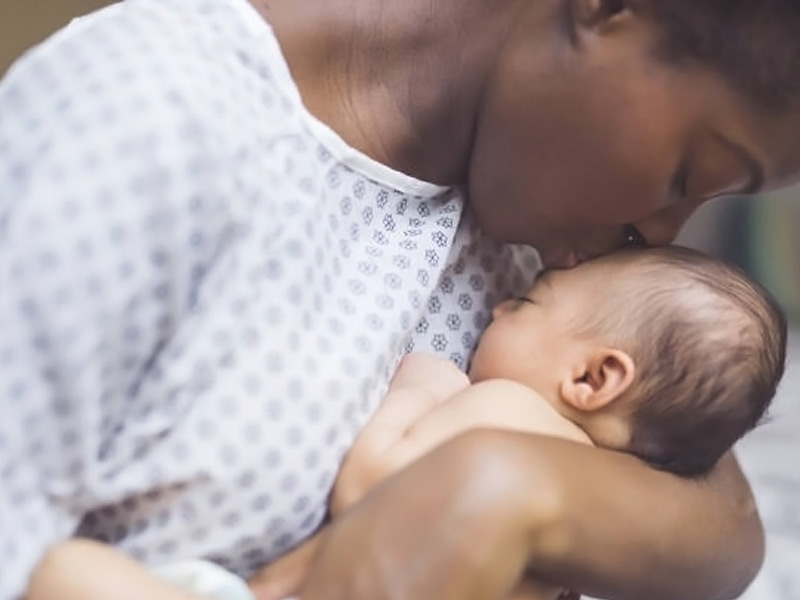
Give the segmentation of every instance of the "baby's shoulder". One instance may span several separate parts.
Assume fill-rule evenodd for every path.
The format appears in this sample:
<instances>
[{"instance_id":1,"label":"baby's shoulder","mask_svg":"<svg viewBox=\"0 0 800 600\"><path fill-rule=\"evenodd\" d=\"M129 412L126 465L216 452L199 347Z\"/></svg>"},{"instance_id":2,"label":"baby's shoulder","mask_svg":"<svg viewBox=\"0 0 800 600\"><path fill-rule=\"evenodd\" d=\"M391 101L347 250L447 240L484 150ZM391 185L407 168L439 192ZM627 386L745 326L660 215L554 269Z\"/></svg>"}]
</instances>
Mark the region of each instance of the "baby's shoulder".
<instances>
[{"instance_id":1,"label":"baby's shoulder","mask_svg":"<svg viewBox=\"0 0 800 600\"><path fill-rule=\"evenodd\" d=\"M468 377L456 364L451 361L436 355L424 353L410 353L403 357L396 371L391 383L392 389L398 389L402 387L423 387L432 394L441 399L446 399L470 385Z\"/></svg>"}]
</instances>

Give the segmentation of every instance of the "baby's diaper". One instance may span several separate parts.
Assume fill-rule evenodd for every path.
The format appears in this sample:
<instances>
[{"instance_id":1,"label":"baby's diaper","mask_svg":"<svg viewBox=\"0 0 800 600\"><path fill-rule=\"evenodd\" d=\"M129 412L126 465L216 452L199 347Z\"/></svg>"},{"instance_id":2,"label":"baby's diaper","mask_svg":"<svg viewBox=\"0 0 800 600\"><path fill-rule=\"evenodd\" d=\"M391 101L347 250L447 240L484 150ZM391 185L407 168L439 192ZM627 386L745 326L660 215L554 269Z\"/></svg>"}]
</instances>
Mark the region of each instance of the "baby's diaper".
<instances>
[{"instance_id":1,"label":"baby's diaper","mask_svg":"<svg viewBox=\"0 0 800 600\"><path fill-rule=\"evenodd\" d=\"M169 564L151 569L156 576L177 586L209 599L218 600L256 600L243 579L208 561L195 560Z\"/></svg>"}]
</instances>

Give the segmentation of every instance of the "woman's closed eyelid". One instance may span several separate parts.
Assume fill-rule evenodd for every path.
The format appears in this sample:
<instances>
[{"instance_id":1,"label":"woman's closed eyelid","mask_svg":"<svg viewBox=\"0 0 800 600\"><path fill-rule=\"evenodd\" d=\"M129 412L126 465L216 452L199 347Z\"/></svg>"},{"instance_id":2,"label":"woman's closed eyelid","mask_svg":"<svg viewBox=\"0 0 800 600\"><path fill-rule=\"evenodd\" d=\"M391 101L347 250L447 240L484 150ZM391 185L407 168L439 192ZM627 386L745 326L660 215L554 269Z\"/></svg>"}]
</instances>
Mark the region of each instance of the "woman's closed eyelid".
<instances>
[{"instance_id":1,"label":"woman's closed eyelid","mask_svg":"<svg viewBox=\"0 0 800 600\"><path fill-rule=\"evenodd\" d=\"M624 239L623 243L623 247L628 248L645 248L649 245L645 237L637 227L631 224L625 224L623 231L623 235Z\"/></svg>"},{"instance_id":2,"label":"woman's closed eyelid","mask_svg":"<svg viewBox=\"0 0 800 600\"><path fill-rule=\"evenodd\" d=\"M688 194L688 174L689 170L686 161L683 161L678 167L671 183L670 188L673 195L679 198L686 198Z\"/></svg>"}]
</instances>

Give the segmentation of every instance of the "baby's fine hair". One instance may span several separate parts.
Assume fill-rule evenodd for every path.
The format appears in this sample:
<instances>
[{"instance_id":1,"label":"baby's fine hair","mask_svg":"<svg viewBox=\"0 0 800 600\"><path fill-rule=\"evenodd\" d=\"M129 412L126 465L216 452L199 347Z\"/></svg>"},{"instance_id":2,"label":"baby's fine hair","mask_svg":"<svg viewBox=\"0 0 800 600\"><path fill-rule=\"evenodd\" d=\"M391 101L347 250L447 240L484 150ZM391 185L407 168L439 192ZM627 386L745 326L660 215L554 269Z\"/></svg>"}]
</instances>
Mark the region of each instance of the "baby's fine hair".
<instances>
[{"instance_id":1,"label":"baby's fine hair","mask_svg":"<svg viewBox=\"0 0 800 600\"><path fill-rule=\"evenodd\" d=\"M615 320L619 346L632 355L636 366L635 377L623 400L630 409L632 436L628 451L658 468L685 476L697 476L708 472L733 444L761 421L774 396L785 367L788 322L775 298L737 267L685 248L675 246L620 252L609 257L634 267L629 274L610 282L608 309L621 317Z\"/></svg>"}]
</instances>

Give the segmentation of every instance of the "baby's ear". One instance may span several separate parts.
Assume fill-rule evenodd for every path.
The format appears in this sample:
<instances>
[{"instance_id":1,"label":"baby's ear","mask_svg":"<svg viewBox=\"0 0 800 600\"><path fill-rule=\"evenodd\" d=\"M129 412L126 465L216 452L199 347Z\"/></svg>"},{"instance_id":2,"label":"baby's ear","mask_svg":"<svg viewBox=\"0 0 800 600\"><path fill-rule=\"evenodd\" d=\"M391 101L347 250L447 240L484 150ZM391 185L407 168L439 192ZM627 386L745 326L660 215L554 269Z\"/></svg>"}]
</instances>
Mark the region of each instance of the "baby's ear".
<instances>
[{"instance_id":1,"label":"baby's ear","mask_svg":"<svg viewBox=\"0 0 800 600\"><path fill-rule=\"evenodd\" d=\"M560 387L560 393L563 401L579 411L590 412L602 409L621 396L630 387L635 375L635 363L629 354L620 350L608 348L601 348L588 354L585 360L570 379L563 381Z\"/></svg>"}]
</instances>

